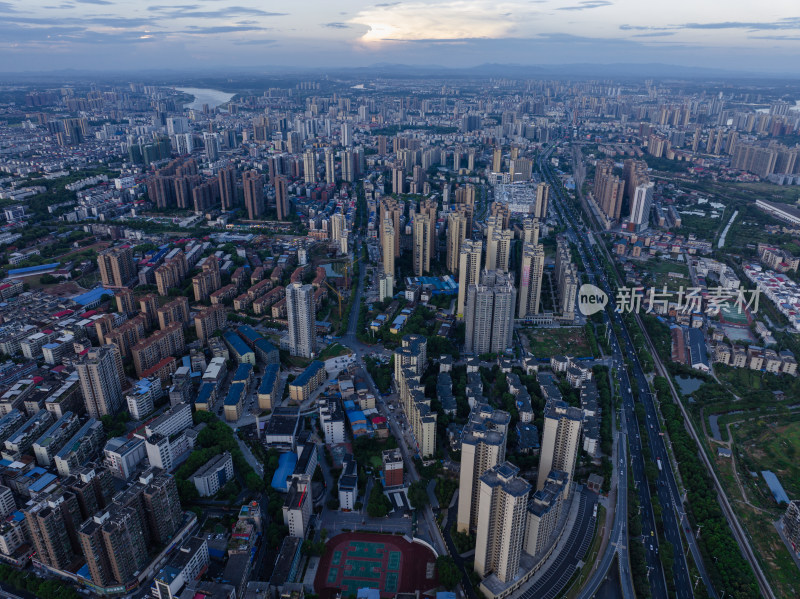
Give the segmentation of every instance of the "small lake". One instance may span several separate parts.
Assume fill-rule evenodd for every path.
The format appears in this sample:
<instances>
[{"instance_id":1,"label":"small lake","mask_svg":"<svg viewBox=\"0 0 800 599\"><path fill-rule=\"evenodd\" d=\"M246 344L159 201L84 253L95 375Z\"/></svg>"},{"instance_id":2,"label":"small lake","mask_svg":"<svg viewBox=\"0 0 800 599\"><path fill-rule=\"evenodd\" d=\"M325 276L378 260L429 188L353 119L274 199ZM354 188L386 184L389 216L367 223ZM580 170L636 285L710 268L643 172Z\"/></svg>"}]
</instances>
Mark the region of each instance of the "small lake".
<instances>
[{"instance_id":1,"label":"small lake","mask_svg":"<svg viewBox=\"0 0 800 599\"><path fill-rule=\"evenodd\" d=\"M194 96L194 101L186 106L191 109L202 109L204 104L208 104L211 109L227 102L236 94L205 88L174 88L177 90Z\"/></svg>"},{"instance_id":2,"label":"small lake","mask_svg":"<svg viewBox=\"0 0 800 599\"><path fill-rule=\"evenodd\" d=\"M674 377L675 382L678 386L684 396L688 396L697 390L705 382L702 379L694 377L680 375Z\"/></svg>"}]
</instances>

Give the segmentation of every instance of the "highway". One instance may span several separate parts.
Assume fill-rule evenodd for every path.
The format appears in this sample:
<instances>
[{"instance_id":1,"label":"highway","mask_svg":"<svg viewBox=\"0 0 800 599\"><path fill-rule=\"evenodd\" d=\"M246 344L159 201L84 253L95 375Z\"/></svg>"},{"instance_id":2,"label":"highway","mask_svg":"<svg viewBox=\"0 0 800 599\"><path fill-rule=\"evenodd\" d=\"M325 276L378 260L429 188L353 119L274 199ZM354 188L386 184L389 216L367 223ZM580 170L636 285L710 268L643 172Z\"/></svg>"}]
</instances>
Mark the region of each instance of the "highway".
<instances>
[{"instance_id":1,"label":"highway","mask_svg":"<svg viewBox=\"0 0 800 599\"><path fill-rule=\"evenodd\" d=\"M615 557L618 557L621 571L621 583L623 587L623 597L628 598L635 597L631 578L628 554L627 525L627 499L628 461L626 455L626 435L620 431L618 435L618 463L619 473L614 525L605 551L579 595L579 599L591 599L603 583Z\"/></svg>"},{"instance_id":2,"label":"highway","mask_svg":"<svg viewBox=\"0 0 800 599\"><path fill-rule=\"evenodd\" d=\"M611 340L626 417L629 427L638 427L633 404L638 400L645 408L649 445L653 459L660 458L662 466L656 485L656 493L662 508L661 519L665 538L672 544L674 553L674 567L670 576L674 579L678 599L688 599L694 596L684 553L678 520L675 513L673 497L678 497L674 475L661 432L656 410L651 393L642 390L637 399L632 396L629 376L621 351L625 351L633 376L640 390L650 389L643 370L634 351L630 336L620 314L616 311L615 296L599 263L596 253L584 230L577 227L578 219L570 205L562 195L560 184L556 179L548 160L549 152L538 161L546 180L550 183L553 205L567 228L568 237L575 242L590 280L607 293L606 317L619 327L622 334L621 345L613 335ZM666 575L661 564L655 517L649 489L644 473L644 461L641 451L641 436L637 433L629 437L634 483L639 493L643 533L646 557L652 594L655 599L667 599Z\"/></svg>"},{"instance_id":3,"label":"highway","mask_svg":"<svg viewBox=\"0 0 800 599\"><path fill-rule=\"evenodd\" d=\"M761 593L769 599L774 599L775 595L750 544L749 540L736 515L709 459L705 452L700 450L699 455L712 479L723 511L740 549L754 571ZM716 599L718 595L711 582L706 569L694 534L685 516L685 512L674 477L668 477L672 479L668 484L673 507L682 526L694 560L709 596ZM687 429L697 445L701 446L700 439L666 370L639 315L635 314L635 318L653 357L655 368L658 374L665 377L669 385L673 400L680 409ZM579 148L574 152L576 173L583 173L583 168ZM606 248L601 244L602 250L608 260L613 264ZM575 186L580 189L580 183Z\"/></svg>"}]
</instances>

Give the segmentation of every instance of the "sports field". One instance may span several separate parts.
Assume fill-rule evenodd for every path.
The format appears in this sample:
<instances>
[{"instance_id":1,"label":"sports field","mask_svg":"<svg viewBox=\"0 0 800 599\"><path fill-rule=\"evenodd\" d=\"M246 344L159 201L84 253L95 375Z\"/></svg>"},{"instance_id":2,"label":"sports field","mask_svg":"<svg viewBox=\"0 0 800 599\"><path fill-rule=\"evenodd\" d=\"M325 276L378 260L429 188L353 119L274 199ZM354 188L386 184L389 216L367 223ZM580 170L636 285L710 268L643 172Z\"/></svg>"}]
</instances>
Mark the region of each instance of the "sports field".
<instances>
[{"instance_id":1,"label":"sports field","mask_svg":"<svg viewBox=\"0 0 800 599\"><path fill-rule=\"evenodd\" d=\"M382 597L393 597L399 592L434 589L437 585L435 575L427 576L434 571L435 555L423 545L409 542L399 536L364 533L343 533L328 541L325 553L320 562L315 581L315 590L322 599L332 599L340 590L343 597L356 594L359 588L369 587L379 589Z\"/></svg>"}]
</instances>

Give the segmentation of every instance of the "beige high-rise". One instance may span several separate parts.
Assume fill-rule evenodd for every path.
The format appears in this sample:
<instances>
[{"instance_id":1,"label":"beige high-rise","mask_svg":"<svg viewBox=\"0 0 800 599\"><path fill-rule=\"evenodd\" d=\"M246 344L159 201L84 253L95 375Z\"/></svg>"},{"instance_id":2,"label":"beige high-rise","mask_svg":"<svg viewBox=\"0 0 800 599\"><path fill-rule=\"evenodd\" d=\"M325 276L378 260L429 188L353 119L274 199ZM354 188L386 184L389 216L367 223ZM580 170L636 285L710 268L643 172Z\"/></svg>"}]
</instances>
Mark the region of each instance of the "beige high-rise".
<instances>
[{"instance_id":1,"label":"beige high-rise","mask_svg":"<svg viewBox=\"0 0 800 599\"><path fill-rule=\"evenodd\" d=\"M488 470L505 460L508 427L510 422L510 416L507 412L494 409L487 404L477 404L473 410L462 434L457 530L461 532L469 532L475 530L477 525L480 483L480 477Z\"/></svg>"},{"instance_id":2,"label":"beige high-rise","mask_svg":"<svg viewBox=\"0 0 800 599\"><path fill-rule=\"evenodd\" d=\"M539 218L525 218L523 225L523 232L522 239L523 243L531 243L535 245L539 244L540 226Z\"/></svg>"},{"instance_id":3,"label":"beige high-rise","mask_svg":"<svg viewBox=\"0 0 800 599\"><path fill-rule=\"evenodd\" d=\"M136 268L133 259L132 249L128 246L120 247L110 248L101 252L98 256L98 267L100 271L102 283L106 287L112 287L119 288L124 287L136 278Z\"/></svg>"},{"instance_id":4,"label":"beige high-rise","mask_svg":"<svg viewBox=\"0 0 800 599\"><path fill-rule=\"evenodd\" d=\"M550 401L545 409L537 489L538 490L544 487L551 470L561 470L567 473L569 480L565 485L564 498L568 495L570 483L573 477L577 454L579 449L583 412L578 408L570 406L565 401Z\"/></svg>"},{"instance_id":5,"label":"beige high-rise","mask_svg":"<svg viewBox=\"0 0 800 599\"><path fill-rule=\"evenodd\" d=\"M438 204L435 200L427 199L419 203L419 212L428 216L430 221L429 234L430 239L429 243L431 259L438 254L438 245L436 235L436 229L438 206Z\"/></svg>"},{"instance_id":6,"label":"beige high-rise","mask_svg":"<svg viewBox=\"0 0 800 599\"><path fill-rule=\"evenodd\" d=\"M289 336L290 355L308 358L313 357L317 349L315 307L313 297L314 291L312 286L299 283L293 283L286 287L286 301Z\"/></svg>"},{"instance_id":7,"label":"beige high-rise","mask_svg":"<svg viewBox=\"0 0 800 599\"><path fill-rule=\"evenodd\" d=\"M101 347L90 349L76 366L88 414L92 418L99 419L105 415L115 415L123 405L122 384L122 359L118 347L114 344L109 344Z\"/></svg>"},{"instance_id":8,"label":"beige high-rise","mask_svg":"<svg viewBox=\"0 0 800 599\"><path fill-rule=\"evenodd\" d=\"M496 147L493 151L492 172L500 173L502 169L502 150L500 147Z\"/></svg>"},{"instance_id":9,"label":"beige high-rise","mask_svg":"<svg viewBox=\"0 0 800 599\"><path fill-rule=\"evenodd\" d=\"M542 244L524 243L523 247L519 291L518 318L522 318L539 313L541 289L545 256Z\"/></svg>"},{"instance_id":10,"label":"beige high-rise","mask_svg":"<svg viewBox=\"0 0 800 599\"><path fill-rule=\"evenodd\" d=\"M414 215L413 230L413 258L414 272L415 276L421 276L430 270L430 258L431 254L430 241L430 230L431 224L430 219L426 214L419 214Z\"/></svg>"},{"instance_id":11,"label":"beige high-rise","mask_svg":"<svg viewBox=\"0 0 800 599\"><path fill-rule=\"evenodd\" d=\"M547 215L550 187L548 183L538 183L536 190L536 200L533 217L540 219L546 219Z\"/></svg>"},{"instance_id":12,"label":"beige high-rise","mask_svg":"<svg viewBox=\"0 0 800 599\"><path fill-rule=\"evenodd\" d=\"M316 156L313 150L310 149L305 151L303 160L304 166L304 182L307 184L312 184L316 182Z\"/></svg>"},{"instance_id":13,"label":"beige high-rise","mask_svg":"<svg viewBox=\"0 0 800 599\"><path fill-rule=\"evenodd\" d=\"M464 211L459 212L448 213L447 244L446 266L448 270L453 273L457 273L459 266L459 259L461 246L467 235L467 217Z\"/></svg>"},{"instance_id":14,"label":"beige high-rise","mask_svg":"<svg viewBox=\"0 0 800 599\"><path fill-rule=\"evenodd\" d=\"M335 184L336 179L335 174L335 161L334 154L331 148L326 148L324 154L326 183L329 185Z\"/></svg>"},{"instance_id":15,"label":"beige high-rise","mask_svg":"<svg viewBox=\"0 0 800 599\"><path fill-rule=\"evenodd\" d=\"M459 286L457 308L457 317L463 319L467 289L470 285L478 283L481 267L482 241L466 240L462 243L459 258Z\"/></svg>"},{"instance_id":16,"label":"beige high-rise","mask_svg":"<svg viewBox=\"0 0 800 599\"><path fill-rule=\"evenodd\" d=\"M380 214L380 222L390 220L392 224L394 232L394 253L395 257L400 257L400 238L401 232L400 223L404 210L404 205L393 198L384 198L381 203Z\"/></svg>"},{"instance_id":17,"label":"beige high-rise","mask_svg":"<svg viewBox=\"0 0 800 599\"><path fill-rule=\"evenodd\" d=\"M528 500L532 485L517 475L520 469L507 461L486 471L480 478L479 504L474 565L475 572L482 578L494 574L500 582L507 583L516 578L525 541Z\"/></svg>"},{"instance_id":18,"label":"beige high-rise","mask_svg":"<svg viewBox=\"0 0 800 599\"><path fill-rule=\"evenodd\" d=\"M384 220L381 228L382 246L382 255L383 267L385 274L394 277L395 273L395 229L390 220Z\"/></svg>"},{"instance_id":19,"label":"beige high-rise","mask_svg":"<svg viewBox=\"0 0 800 599\"><path fill-rule=\"evenodd\" d=\"M485 268L490 270L493 269L508 272L513 234L512 230L502 229L495 229L487 240L487 255Z\"/></svg>"}]
</instances>

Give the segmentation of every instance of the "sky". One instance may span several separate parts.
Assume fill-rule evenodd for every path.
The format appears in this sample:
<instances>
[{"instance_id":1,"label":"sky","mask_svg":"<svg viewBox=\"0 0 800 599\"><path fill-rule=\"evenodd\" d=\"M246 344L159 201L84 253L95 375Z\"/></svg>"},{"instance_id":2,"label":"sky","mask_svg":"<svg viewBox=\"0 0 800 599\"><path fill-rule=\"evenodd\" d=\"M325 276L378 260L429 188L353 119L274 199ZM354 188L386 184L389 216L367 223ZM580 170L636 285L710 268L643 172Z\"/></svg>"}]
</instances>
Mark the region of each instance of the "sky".
<instances>
[{"instance_id":1,"label":"sky","mask_svg":"<svg viewBox=\"0 0 800 599\"><path fill-rule=\"evenodd\" d=\"M465 67L488 63L543 65L579 63L657 63L800 75L800 0L533 0L410 0L406 1L330 0L92 0L0 0L0 72L79 69L119 71L164 68L199 70L220 67L343 67L390 63Z\"/></svg>"}]
</instances>

